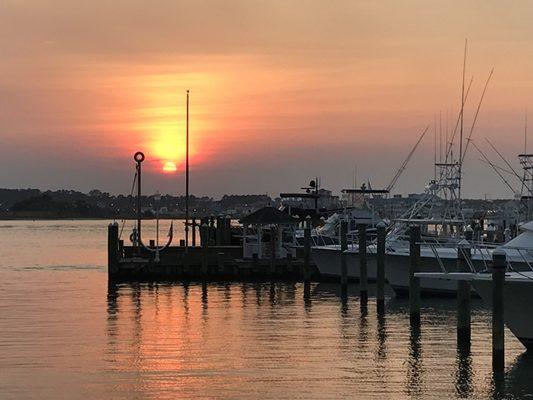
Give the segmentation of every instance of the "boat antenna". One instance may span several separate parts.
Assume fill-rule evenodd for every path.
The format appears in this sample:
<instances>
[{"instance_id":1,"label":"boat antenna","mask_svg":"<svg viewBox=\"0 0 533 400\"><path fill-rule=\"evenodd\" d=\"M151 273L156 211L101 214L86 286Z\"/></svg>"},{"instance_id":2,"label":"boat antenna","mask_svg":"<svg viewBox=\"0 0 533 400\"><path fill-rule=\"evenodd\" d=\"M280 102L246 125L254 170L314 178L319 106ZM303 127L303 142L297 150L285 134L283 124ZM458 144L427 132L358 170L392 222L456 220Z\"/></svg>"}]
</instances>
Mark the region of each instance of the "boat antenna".
<instances>
[{"instance_id":1,"label":"boat antenna","mask_svg":"<svg viewBox=\"0 0 533 400\"><path fill-rule=\"evenodd\" d=\"M522 182L522 178L507 160L488 138L484 138L489 144L492 148L504 162L510 170L511 175L514 175L518 180ZM530 193L531 195L531 189L526 187Z\"/></svg>"},{"instance_id":2,"label":"boat antenna","mask_svg":"<svg viewBox=\"0 0 533 400\"><path fill-rule=\"evenodd\" d=\"M453 129L452 131L451 126L450 124L451 137L447 138L447 146L445 150L446 152L445 156L445 160L446 164L450 159L450 162L453 161L450 157L452 150L452 149L456 134L459 128L461 116L461 115L460 111L459 113ZM467 101L473 81L473 76L472 76L469 82L465 95L465 103Z\"/></svg>"},{"instance_id":3,"label":"boat antenna","mask_svg":"<svg viewBox=\"0 0 533 400\"><path fill-rule=\"evenodd\" d=\"M434 179L436 182L437 168L437 131L436 114L434 114L434 127L433 131L434 135Z\"/></svg>"},{"instance_id":4,"label":"boat antenna","mask_svg":"<svg viewBox=\"0 0 533 400\"><path fill-rule=\"evenodd\" d=\"M463 135L464 115L465 93L465 72L466 68L467 48L467 40L465 37L464 55L463 62L462 79L461 100L460 123L460 134L459 155L458 178L458 195L459 207L461 202L461 192L462 170L462 165L463 143Z\"/></svg>"},{"instance_id":5,"label":"boat antenna","mask_svg":"<svg viewBox=\"0 0 533 400\"><path fill-rule=\"evenodd\" d=\"M527 131L528 125L527 127L528 119L528 111L526 107L525 114L525 118L524 135L524 154L527 154Z\"/></svg>"},{"instance_id":6,"label":"boat antenna","mask_svg":"<svg viewBox=\"0 0 533 400\"><path fill-rule=\"evenodd\" d=\"M189 233L189 172L189 90L187 90L186 95L186 187L185 210L185 253L188 253Z\"/></svg>"},{"instance_id":7,"label":"boat antenna","mask_svg":"<svg viewBox=\"0 0 533 400\"><path fill-rule=\"evenodd\" d=\"M473 140L471 142L475 149L479 152L486 162L486 163L490 165L496 173L512 192L516 195L517 193L505 178L500 172L498 169L488 158L475 143Z\"/></svg>"},{"instance_id":8,"label":"boat antenna","mask_svg":"<svg viewBox=\"0 0 533 400\"><path fill-rule=\"evenodd\" d=\"M489 83L493 74L494 68L490 71L490 72L488 77L485 83L480 100L477 107L469 134L468 138L467 139L464 151L461 156L461 165L464 161L464 160L468 147L470 141L472 136L481 106L487 89Z\"/></svg>"},{"instance_id":9,"label":"boat antenna","mask_svg":"<svg viewBox=\"0 0 533 400\"><path fill-rule=\"evenodd\" d=\"M404 161L394 176L389 184L386 188L387 192L391 192L391 191L402 174L413 155L417 148L429 129L429 125L427 126L426 126L424 130L413 147Z\"/></svg>"},{"instance_id":10,"label":"boat antenna","mask_svg":"<svg viewBox=\"0 0 533 400\"><path fill-rule=\"evenodd\" d=\"M513 172L505 168L493 163L493 167L497 168L497 169L510 175L514 175ZM478 160L487 165L492 166L488 163L483 158L479 158Z\"/></svg>"},{"instance_id":11,"label":"boat antenna","mask_svg":"<svg viewBox=\"0 0 533 400\"><path fill-rule=\"evenodd\" d=\"M449 111L447 108L446 112L446 116L445 135L445 140L444 145L445 149L444 150L446 151L448 139L449 133ZM442 163L442 158L441 161Z\"/></svg>"},{"instance_id":12,"label":"boat antenna","mask_svg":"<svg viewBox=\"0 0 533 400\"><path fill-rule=\"evenodd\" d=\"M439 162L442 162L442 112L443 111L439 110Z\"/></svg>"}]
</instances>

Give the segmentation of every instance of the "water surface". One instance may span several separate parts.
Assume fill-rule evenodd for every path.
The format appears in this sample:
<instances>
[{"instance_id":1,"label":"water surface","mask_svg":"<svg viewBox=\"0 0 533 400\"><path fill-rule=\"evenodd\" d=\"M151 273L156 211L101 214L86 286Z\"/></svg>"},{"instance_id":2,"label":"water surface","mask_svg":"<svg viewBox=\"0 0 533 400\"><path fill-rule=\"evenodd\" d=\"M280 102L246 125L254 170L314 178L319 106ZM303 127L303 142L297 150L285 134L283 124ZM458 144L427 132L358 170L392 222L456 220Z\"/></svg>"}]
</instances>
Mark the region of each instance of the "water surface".
<instances>
[{"instance_id":1,"label":"water surface","mask_svg":"<svg viewBox=\"0 0 533 400\"><path fill-rule=\"evenodd\" d=\"M506 372L502 381L493 379L491 368L490 315L479 301L474 301L472 349L469 353L458 352L455 341L455 303L454 299L423 301L421 330L410 330L406 300L389 298L385 316L377 316L372 297L366 310L360 308L357 285L351 287L348 300L341 301L337 284L313 284L307 297L301 284L201 283L177 283L108 285L106 270L107 221L2 221L0 228L0 399L182 399L197 398L220 399L269 399L408 398L479 398L496 397L521 398L533 391L533 362L509 331L506 337ZM153 235L153 226L148 226L143 233Z\"/></svg>"}]
</instances>

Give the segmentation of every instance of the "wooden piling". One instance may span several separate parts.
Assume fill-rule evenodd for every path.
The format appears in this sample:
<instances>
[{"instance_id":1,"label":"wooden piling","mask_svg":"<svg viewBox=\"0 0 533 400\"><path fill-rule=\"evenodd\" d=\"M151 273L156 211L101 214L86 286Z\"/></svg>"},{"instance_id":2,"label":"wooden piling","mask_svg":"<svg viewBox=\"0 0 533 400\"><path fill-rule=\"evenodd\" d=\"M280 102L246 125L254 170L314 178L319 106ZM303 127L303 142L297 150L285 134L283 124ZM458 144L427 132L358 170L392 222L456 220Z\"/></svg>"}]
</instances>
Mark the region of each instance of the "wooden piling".
<instances>
[{"instance_id":1,"label":"wooden piling","mask_svg":"<svg viewBox=\"0 0 533 400\"><path fill-rule=\"evenodd\" d=\"M114 274L118 272L118 266L119 244L119 238L118 240L119 233L118 224L115 222L108 225L108 274L110 275Z\"/></svg>"},{"instance_id":2,"label":"wooden piling","mask_svg":"<svg viewBox=\"0 0 533 400\"><path fill-rule=\"evenodd\" d=\"M291 273L293 272L292 259L292 254L291 252L287 252L286 257L287 270Z\"/></svg>"},{"instance_id":3,"label":"wooden piling","mask_svg":"<svg viewBox=\"0 0 533 400\"><path fill-rule=\"evenodd\" d=\"M385 249L386 231L386 227L384 223L380 222L377 226L377 250L376 254L377 258L377 291L376 295L377 313L384 313L385 309L385 298L384 294L385 276Z\"/></svg>"},{"instance_id":4,"label":"wooden piling","mask_svg":"<svg viewBox=\"0 0 533 400\"><path fill-rule=\"evenodd\" d=\"M191 222L192 232L192 247L195 247L196 245L196 227L197 225L195 217L194 219L193 217Z\"/></svg>"},{"instance_id":5,"label":"wooden piling","mask_svg":"<svg viewBox=\"0 0 533 400\"><path fill-rule=\"evenodd\" d=\"M340 224L340 251L341 251L340 255L341 283L344 287L348 282L347 265L347 256L346 251L348 248L347 236L348 226L348 221L342 220Z\"/></svg>"},{"instance_id":6,"label":"wooden piling","mask_svg":"<svg viewBox=\"0 0 533 400\"><path fill-rule=\"evenodd\" d=\"M311 246L311 229L309 224L306 224L304 231L304 256L303 275L303 279L305 283L309 283L310 279L310 268Z\"/></svg>"},{"instance_id":7,"label":"wooden piling","mask_svg":"<svg viewBox=\"0 0 533 400\"><path fill-rule=\"evenodd\" d=\"M219 274L224 272L224 253L222 252L218 252L217 255L217 264Z\"/></svg>"},{"instance_id":8,"label":"wooden piling","mask_svg":"<svg viewBox=\"0 0 533 400\"><path fill-rule=\"evenodd\" d=\"M206 240L202 241L202 273L203 275L207 275L208 269L208 259L207 261L208 254L209 240ZM206 224L201 225L201 229L203 232L202 237L208 238L209 236L209 231L210 227Z\"/></svg>"},{"instance_id":9,"label":"wooden piling","mask_svg":"<svg viewBox=\"0 0 533 400\"><path fill-rule=\"evenodd\" d=\"M223 217L217 217L216 220L216 246L220 246L224 245L223 241L224 235L223 236L224 230L224 221Z\"/></svg>"},{"instance_id":10,"label":"wooden piling","mask_svg":"<svg viewBox=\"0 0 533 400\"><path fill-rule=\"evenodd\" d=\"M207 226L207 222L205 218L201 218L200 221L199 227L200 242L200 246L204 246L204 243L209 240L208 235L208 230L204 229L203 226Z\"/></svg>"},{"instance_id":11,"label":"wooden piling","mask_svg":"<svg viewBox=\"0 0 533 400\"><path fill-rule=\"evenodd\" d=\"M211 215L209 218L209 230L208 228L209 245L216 245L216 229L215 216Z\"/></svg>"},{"instance_id":12,"label":"wooden piling","mask_svg":"<svg viewBox=\"0 0 533 400\"><path fill-rule=\"evenodd\" d=\"M367 227L366 224L357 224L358 236L358 252L360 267L360 298L361 304L367 305L368 297L368 284L367 261L367 238L366 231Z\"/></svg>"},{"instance_id":13,"label":"wooden piling","mask_svg":"<svg viewBox=\"0 0 533 400\"><path fill-rule=\"evenodd\" d=\"M270 272L271 276L274 276L276 271L276 240L277 232L276 228L272 227L270 231Z\"/></svg>"},{"instance_id":14,"label":"wooden piling","mask_svg":"<svg viewBox=\"0 0 533 400\"><path fill-rule=\"evenodd\" d=\"M411 325L420 325L420 285L419 278L415 277L415 273L419 271L420 249L421 234L420 233L420 226L416 225L412 225L410 228L410 258L409 281L409 295L410 317Z\"/></svg>"},{"instance_id":15,"label":"wooden piling","mask_svg":"<svg viewBox=\"0 0 533 400\"><path fill-rule=\"evenodd\" d=\"M459 347L464 348L469 347L471 342L471 286L469 281L463 280L459 280L457 283L457 343ZM458 243L457 266L457 272L470 272L471 247L469 242L465 240Z\"/></svg>"},{"instance_id":16,"label":"wooden piling","mask_svg":"<svg viewBox=\"0 0 533 400\"><path fill-rule=\"evenodd\" d=\"M231 244L231 218L230 216L226 216L224 219L224 242L226 246L230 246Z\"/></svg>"},{"instance_id":17,"label":"wooden piling","mask_svg":"<svg viewBox=\"0 0 533 400\"><path fill-rule=\"evenodd\" d=\"M492 282L493 282L492 295L492 360L493 372L500 373L504 371L505 358L504 343L504 296L505 274L507 264L506 261L506 253L500 249L496 249L493 253Z\"/></svg>"}]
</instances>

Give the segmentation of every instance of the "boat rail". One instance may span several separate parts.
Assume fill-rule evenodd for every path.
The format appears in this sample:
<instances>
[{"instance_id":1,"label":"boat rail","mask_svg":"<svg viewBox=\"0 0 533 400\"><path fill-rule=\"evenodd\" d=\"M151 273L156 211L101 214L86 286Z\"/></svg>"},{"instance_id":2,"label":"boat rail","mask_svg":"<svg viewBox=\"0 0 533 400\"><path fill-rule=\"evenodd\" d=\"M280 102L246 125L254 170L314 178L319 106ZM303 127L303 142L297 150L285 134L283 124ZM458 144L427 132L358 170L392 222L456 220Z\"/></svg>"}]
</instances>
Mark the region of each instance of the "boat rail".
<instances>
[{"instance_id":1,"label":"boat rail","mask_svg":"<svg viewBox=\"0 0 533 400\"><path fill-rule=\"evenodd\" d=\"M459 245L455 246L458 251L462 253L462 257L466 263L469 270L474 273L482 272L486 272L490 270L489 262L492 260L492 255L491 251L499 247L497 244L491 243L487 243L472 241L468 241L468 247ZM449 273L439 253L438 249L443 247L423 240L417 243L417 244L429 247L438 263L440 268L443 273ZM519 254L521 261L528 267L530 271L533 271L533 266L530 260L526 256L528 249L517 247L507 247L505 248L514 250ZM475 267L472 257L467 254L467 250L471 250L479 252L480 256L479 261L481 261L483 266L482 271ZM507 258L507 270L511 272L521 272L513 266L513 261Z\"/></svg>"}]
</instances>

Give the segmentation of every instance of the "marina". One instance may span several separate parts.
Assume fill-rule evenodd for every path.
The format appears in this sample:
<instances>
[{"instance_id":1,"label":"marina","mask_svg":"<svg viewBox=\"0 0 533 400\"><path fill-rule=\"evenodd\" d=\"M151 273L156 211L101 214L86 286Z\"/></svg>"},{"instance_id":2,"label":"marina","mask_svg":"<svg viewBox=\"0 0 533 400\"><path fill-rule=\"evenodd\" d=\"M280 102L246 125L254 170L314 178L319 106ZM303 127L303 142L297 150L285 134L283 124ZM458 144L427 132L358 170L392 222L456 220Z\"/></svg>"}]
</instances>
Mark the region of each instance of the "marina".
<instances>
[{"instance_id":1,"label":"marina","mask_svg":"<svg viewBox=\"0 0 533 400\"><path fill-rule=\"evenodd\" d=\"M65 1L7 0L0 5L0 43L3 56L0 74L0 400L105 400L480 399L509 400L533 398L533 324L529 307L533 302L533 153L528 125L533 90L531 40L532 2L464 2L458 8L446 2L402 1L186 1Z\"/></svg>"}]
</instances>

